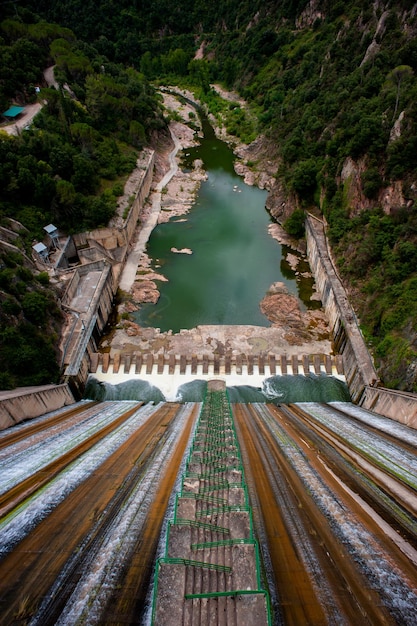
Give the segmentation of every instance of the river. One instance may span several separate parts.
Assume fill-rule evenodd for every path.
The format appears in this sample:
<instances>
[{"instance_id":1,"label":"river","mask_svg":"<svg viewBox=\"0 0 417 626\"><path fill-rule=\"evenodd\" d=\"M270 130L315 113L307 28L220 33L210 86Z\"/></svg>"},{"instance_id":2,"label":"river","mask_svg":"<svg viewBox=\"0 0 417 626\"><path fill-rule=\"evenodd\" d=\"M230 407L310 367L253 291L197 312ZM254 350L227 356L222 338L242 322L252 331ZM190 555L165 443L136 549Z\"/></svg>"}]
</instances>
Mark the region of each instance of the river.
<instances>
[{"instance_id":1,"label":"river","mask_svg":"<svg viewBox=\"0 0 417 626\"><path fill-rule=\"evenodd\" d=\"M134 315L139 325L160 328L162 332L193 328L199 325L245 325L270 326L268 319L260 312L259 304L272 284L278 281L285 282L290 293L297 294L300 286L303 300L301 307L317 305L310 303L312 281L301 284L285 259L286 250L268 234L271 218L265 207L267 192L248 185L234 172L233 163L235 158L232 149L224 142L218 139L209 123L203 119L204 136L199 146L186 149L182 159L182 168L188 171L196 159L200 158L209 177L201 185L194 205L187 216L174 219L155 228L148 243L147 252L153 263L154 269L164 274L168 281L158 286L161 295L157 304L146 304ZM192 251L192 254L173 252L172 249Z\"/></svg>"}]
</instances>

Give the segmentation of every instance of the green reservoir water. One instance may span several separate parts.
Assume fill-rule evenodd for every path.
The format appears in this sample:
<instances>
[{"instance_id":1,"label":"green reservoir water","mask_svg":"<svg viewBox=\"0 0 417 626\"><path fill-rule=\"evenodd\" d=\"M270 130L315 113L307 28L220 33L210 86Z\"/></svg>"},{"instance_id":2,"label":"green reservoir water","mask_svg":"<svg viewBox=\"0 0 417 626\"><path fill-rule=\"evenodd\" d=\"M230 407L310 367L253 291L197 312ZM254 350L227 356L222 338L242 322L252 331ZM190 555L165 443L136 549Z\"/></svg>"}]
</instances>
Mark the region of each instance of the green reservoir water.
<instances>
[{"instance_id":1,"label":"green reservoir water","mask_svg":"<svg viewBox=\"0 0 417 626\"><path fill-rule=\"evenodd\" d=\"M313 288L313 279L302 275L309 271L308 264L301 260L298 266L299 272L296 276L285 259L288 252L296 253L275 241L267 234L271 220L265 208L266 192L246 185L233 169L234 155L227 145L215 138L212 128L204 124L205 136L199 147L187 150L183 158L183 166L189 169L196 158L203 160L209 179L202 184L194 206L188 215L158 226L152 233L147 249L155 270L164 274L170 282L159 282L161 297L156 305L144 305L135 315L139 325L160 328L162 332L193 328L199 325L247 325L270 326L269 321L260 313L259 304L271 284L278 281L285 282L290 292L298 295L301 307L317 308L321 303L310 300ZM350 400L346 383L329 376L306 376L274 376L264 379L260 388L246 384L227 387L230 402L271 402L279 404L309 401L325 402ZM120 383L102 382L90 375L85 392L85 398L100 400L135 400L145 402L203 402L207 389L207 381L198 378L183 384L175 390L171 389L171 375L161 376L158 387L147 381L135 378ZM172 247L179 249L188 248L194 251L192 255L171 253Z\"/></svg>"},{"instance_id":2,"label":"green reservoir water","mask_svg":"<svg viewBox=\"0 0 417 626\"><path fill-rule=\"evenodd\" d=\"M164 274L169 281L157 283L161 296L157 304L142 305L140 311L134 314L139 325L160 328L162 332L193 328L199 325L247 325L270 326L269 321L260 311L259 304L271 284L277 281L285 282L290 292L298 295L298 285L295 276L283 258L282 246L267 233L271 219L265 208L267 192L245 184L233 169L234 154L227 144L217 139L210 125L204 121L204 137L198 147L186 150L182 166L189 169L195 159L201 159L208 174L208 180L202 183L195 204L188 215L157 226L152 233L147 249L154 268ZM191 255L171 252L171 248L193 250ZM307 289L306 300L311 294L311 289Z\"/></svg>"}]
</instances>

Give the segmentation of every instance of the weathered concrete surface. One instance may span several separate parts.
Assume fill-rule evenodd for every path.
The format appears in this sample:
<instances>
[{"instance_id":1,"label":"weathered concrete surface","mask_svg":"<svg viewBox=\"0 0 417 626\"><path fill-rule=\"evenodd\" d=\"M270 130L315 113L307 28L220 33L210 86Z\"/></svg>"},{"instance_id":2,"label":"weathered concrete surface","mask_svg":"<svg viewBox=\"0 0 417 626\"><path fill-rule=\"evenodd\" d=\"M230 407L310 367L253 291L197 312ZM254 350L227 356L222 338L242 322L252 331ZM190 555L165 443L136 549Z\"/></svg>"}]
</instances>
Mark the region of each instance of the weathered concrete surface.
<instances>
[{"instance_id":1,"label":"weathered concrete surface","mask_svg":"<svg viewBox=\"0 0 417 626\"><path fill-rule=\"evenodd\" d=\"M244 495L244 480L239 452L239 448L223 380L209 382L209 390L200 415L183 479L183 488L176 502L176 513L168 528L165 556L158 561L154 603L153 625L158 626L175 626L193 624L200 626L208 624L237 624L241 626L261 626L269 623L266 591L260 588L259 553L253 535L249 503ZM228 472L231 466L239 469L239 483L228 481ZM248 594L254 598L246 599Z\"/></svg>"},{"instance_id":2,"label":"weathered concrete surface","mask_svg":"<svg viewBox=\"0 0 417 626\"><path fill-rule=\"evenodd\" d=\"M124 354L151 353L156 356L161 353L166 355L175 354L199 355L208 357L244 354L258 355L271 353L288 355L290 359L294 355L301 356L305 354L331 354L332 350L329 337L312 339L311 337L294 337L288 333L286 328L277 326L265 327L250 325L229 325L225 326L201 325L191 329L183 329L178 333L167 332L163 333L157 328L142 328L138 325L130 322L121 321L118 328L110 335L102 340L100 348L104 350L110 349L110 355L112 359L116 353Z\"/></svg>"},{"instance_id":3,"label":"weathered concrete surface","mask_svg":"<svg viewBox=\"0 0 417 626\"><path fill-rule=\"evenodd\" d=\"M28 419L35 418L48 412L56 410L68 405L73 404L75 400L67 384L51 385L40 387L19 388L11 391L4 391L0 392L0 431Z\"/></svg>"},{"instance_id":4,"label":"weathered concrete surface","mask_svg":"<svg viewBox=\"0 0 417 626\"><path fill-rule=\"evenodd\" d=\"M362 407L392 419L405 425L417 429L417 395L384 388L378 388L366 387L363 398L361 402Z\"/></svg>"},{"instance_id":5,"label":"weathered concrete surface","mask_svg":"<svg viewBox=\"0 0 417 626\"><path fill-rule=\"evenodd\" d=\"M157 223L161 205L161 198L162 190L177 171L178 167L175 158L177 153L181 146L179 141L175 135L171 132L172 139L174 143L174 147L169 156L170 169L160 182L156 184L156 189L152 199L152 211L146 223L142 225L140 232L133 248L126 260L120 280L120 290L129 291L135 279L136 273L140 258L144 251L150 235ZM147 191L150 192L150 183Z\"/></svg>"},{"instance_id":6,"label":"weathered concrete surface","mask_svg":"<svg viewBox=\"0 0 417 626\"><path fill-rule=\"evenodd\" d=\"M354 312L350 304L343 286L337 274L328 250L323 222L309 215L306 220L307 253L310 266L315 277L316 283L333 335L336 351L343 355L345 377L353 401L359 402L366 386L374 386L378 384L378 376L374 367L372 359L361 334Z\"/></svg>"},{"instance_id":7,"label":"weathered concrete surface","mask_svg":"<svg viewBox=\"0 0 417 626\"><path fill-rule=\"evenodd\" d=\"M344 375L353 401L365 408L417 429L417 395L386 389L381 386L370 354L361 333L354 313L331 259L322 222L309 215L306 221L307 251L309 263L314 275L324 308L331 326L335 351L342 355Z\"/></svg>"}]
</instances>

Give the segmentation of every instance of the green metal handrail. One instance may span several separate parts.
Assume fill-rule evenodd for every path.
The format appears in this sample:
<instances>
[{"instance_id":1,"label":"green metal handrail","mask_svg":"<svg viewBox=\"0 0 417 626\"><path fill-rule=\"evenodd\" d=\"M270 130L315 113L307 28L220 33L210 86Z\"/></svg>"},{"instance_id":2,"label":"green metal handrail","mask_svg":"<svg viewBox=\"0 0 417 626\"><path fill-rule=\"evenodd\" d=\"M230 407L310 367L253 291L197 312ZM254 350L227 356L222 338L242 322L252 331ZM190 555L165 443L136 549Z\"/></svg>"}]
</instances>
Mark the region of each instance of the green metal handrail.
<instances>
[{"instance_id":1,"label":"green metal handrail","mask_svg":"<svg viewBox=\"0 0 417 626\"><path fill-rule=\"evenodd\" d=\"M248 513L249 527L249 538L224 539L213 541L191 543L190 548L194 550L245 544L254 546L255 563L257 590L236 590L190 594L185 595L186 599L262 594L265 598L267 612L268 626L271 626L271 611L269 593L261 588L261 570L259 546L254 536L252 512L247 485L245 479L243 463L232 410L227 391L209 391L207 388L201 409L193 441L187 456L186 469L183 476L183 489L176 496L174 511L174 519L169 522L165 550L165 556L158 559L154 587L154 594L152 608L152 624L154 619L158 586L159 568L165 563L204 568L230 573L233 569L228 566L189 559L168 557L168 544L171 528L175 525L201 529L230 536L230 529L196 519L186 519L177 517L178 509L178 497L187 498L214 505L203 510L193 512L196 518L218 513L241 511ZM232 488L242 488L244 493L244 505L227 505L227 499L211 495L213 491L228 490ZM209 483L199 488L198 492L184 491L184 482L188 479L203 480ZM219 474L235 469L240 472L240 481L229 482ZM193 465L206 467L220 462L224 464L205 471L190 471ZM229 461L233 454L233 462Z\"/></svg>"},{"instance_id":2,"label":"green metal handrail","mask_svg":"<svg viewBox=\"0 0 417 626\"><path fill-rule=\"evenodd\" d=\"M219 547L227 547L229 546L246 544L247 545L255 545L256 543L254 539L244 538L233 539L223 540L208 542L194 543L190 546L192 550L207 549Z\"/></svg>"},{"instance_id":3,"label":"green metal handrail","mask_svg":"<svg viewBox=\"0 0 417 626\"><path fill-rule=\"evenodd\" d=\"M243 504L244 505L227 505L219 507L212 507L214 508L198 511L196 511L196 516L201 517L210 515L214 513L219 513L236 511L241 512L247 512L251 509L248 506Z\"/></svg>"},{"instance_id":4,"label":"green metal handrail","mask_svg":"<svg viewBox=\"0 0 417 626\"><path fill-rule=\"evenodd\" d=\"M195 528L200 528L224 534L230 534L230 529L228 528L208 523L195 520L189 520L181 518L178 518L174 521L170 519L169 525L188 526Z\"/></svg>"},{"instance_id":5,"label":"green metal handrail","mask_svg":"<svg viewBox=\"0 0 417 626\"><path fill-rule=\"evenodd\" d=\"M216 483L202 489L200 487L199 492L201 494L207 492L215 491L225 489L240 488L244 488L244 485L242 481L240 482L232 482L230 483L226 481Z\"/></svg>"},{"instance_id":6,"label":"green metal handrail","mask_svg":"<svg viewBox=\"0 0 417 626\"><path fill-rule=\"evenodd\" d=\"M176 564L193 567L196 567L229 573L233 570L230 566L218 564L210 563L203 561L199 561L188 559L178 558L162 557L156 560L159 567L161 563L172 564Z\"/></svg>"},{"instance_id":7,"label":"green metal handrail","mask_svg":"<svg viewBox=\"0 0 417 626\"><path fill-rule=\"evenodd\" d=\"M214 496L207 495L193 492L185 492L181 491L180 497L193 499L211 503L223 505L227 505L227 501L225 498L221 498Z\"/></svg>"}]
</instances>

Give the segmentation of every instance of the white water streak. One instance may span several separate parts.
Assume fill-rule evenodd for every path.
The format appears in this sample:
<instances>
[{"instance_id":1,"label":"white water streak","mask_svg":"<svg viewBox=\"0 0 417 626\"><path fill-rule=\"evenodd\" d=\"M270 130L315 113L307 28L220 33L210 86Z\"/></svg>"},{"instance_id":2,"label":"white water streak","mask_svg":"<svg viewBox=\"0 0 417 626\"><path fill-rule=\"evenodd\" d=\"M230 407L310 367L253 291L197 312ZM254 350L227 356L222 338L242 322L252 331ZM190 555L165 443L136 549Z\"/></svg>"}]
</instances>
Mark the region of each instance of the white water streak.
<instances>
[{"instance_id":1,"label":"white water streak","mask_svg":"<svg viewBox=\"0 0 417 626\"><path fill-rule=\"evenodd\" d=\"M271 430L276 436L276 441L284 452L288 460L302 480L306 489L328 520L333 532L345 546L360 568L366 575L370 583L378 592L388 607L399 616L403 625L415 626L415 608L417 604L417 591L399 568L390 560L383 547L375 536L370 533L333 493L311 466L301 450L293 445L285 444L285 434L273 418L268 416L266 420Z\"/></svg>"},{"instance_id":2,"label":"white water streak","mask_svg":"<svg viewBox=\"0 0 417 626\"><path fill-rule=\"evenodd\" d=\"M28 499L0 522L0 555L7 554L20 541L82 482L93 472L148 419L155 410L155 406L150 404L139 408L137 412L123 424L71 464L43 489L32 497Z\"/></svg>"},{"instance_id":3,"label":"white water streak","mask_svg":"<svg viewBox=\"0 0 417 626\"><path fill-rule=\"evenodd\" d=\"M154 597L156 569L156 560L165 555L166 544L167 538L169 521L174 518L176 502L176 496L182 490L183 476L185 473L190 450L194 440L195 434L198 424L198 416L191 431L190 436L180 466L177 476L168 504L157 547L155 561L151 578L151 582L145 602L144 611L142 617L141 626L150 626L152 617L152 609Z\"/></svg>"},{"instance_id":4,"label":"white water streak","mask_svg":"<svg viewBox=\"0 0 417 626\"><path fill-rule=\"evenodd\" d=\"M66 452L74 448L112 422L130 408L135 406L135 402L127 402L116 405L112 404L105 406L105 410L100 410L86 422L81 422L64 431L62 426L55 428L52 435L44 438L32 447L3 460L0 464L0 472L2 479L0 489L0 493L4 493L55 460L59 458Z\"/></svg>"},{"instance_id":5,"label":"white water streak","mask_svg":"<svg viewBox=\"0 0 417 626\"><path fill-rule=\"evenodd\" d=\"M398 477L413 488L417 490L417 457L365 427L357 420L346 418L343 414L333 411L332 407L314 403L303 403L299 405L312 417L330 429L355 449L374 459L377 464L388 472ZM410 428L408 434L410 444L415 438L415 433ZM400 429L402 437L406 436L406 426ZM368 424L373 425L371 415L368 413ZM341 403L336 407L344 411ZM361 411L362 419L366 419L364 413Z\"/></svg>"},{"instance_id":6,"label":"white water streak","mask_svg":"<svg viewBox=\"0 0 417 626\"><path fill-rule=\"evenodd\" d=\"M91 556L92 568L84 574L75 589L68 603L65 611L57 622L57 626L73 626L80 623L87 623L91 625L100 623L103 610L109 597L118 581L120 570L128 558L141 531L154 496L157 491L164 470L175 450L175 443L178 439L193 408L192 405L184 405L176 419L175 425L159 455L155 457L143 478L131 494L103 540L98 553Z\"/></svg>"}]
</instances>

